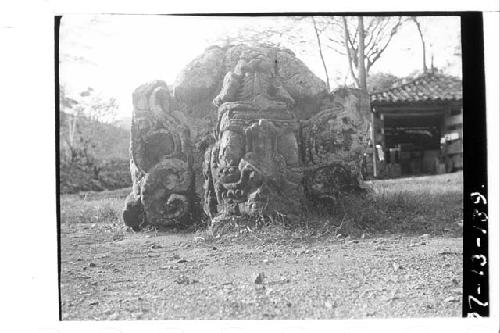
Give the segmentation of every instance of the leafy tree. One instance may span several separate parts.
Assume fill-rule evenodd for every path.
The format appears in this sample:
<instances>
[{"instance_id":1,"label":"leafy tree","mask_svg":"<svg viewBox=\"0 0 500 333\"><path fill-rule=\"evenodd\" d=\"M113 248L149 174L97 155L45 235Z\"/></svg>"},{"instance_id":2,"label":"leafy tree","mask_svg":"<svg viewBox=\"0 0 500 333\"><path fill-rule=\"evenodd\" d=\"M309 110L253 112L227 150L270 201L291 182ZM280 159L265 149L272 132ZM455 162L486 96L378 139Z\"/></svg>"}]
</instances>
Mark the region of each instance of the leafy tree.
<instances>
[{"instance_id":1,"label":"leafy tree","mask_svg":"<svg viewBox=\"0 0 500 333\"><path fill-rule=\"evenodd\" d=\"M378 72L370 75L367 79L367 90L370 92L382 91L391 88L391 86L400 80L397 76L389 73Z\"/></svg>"}]
</instances>

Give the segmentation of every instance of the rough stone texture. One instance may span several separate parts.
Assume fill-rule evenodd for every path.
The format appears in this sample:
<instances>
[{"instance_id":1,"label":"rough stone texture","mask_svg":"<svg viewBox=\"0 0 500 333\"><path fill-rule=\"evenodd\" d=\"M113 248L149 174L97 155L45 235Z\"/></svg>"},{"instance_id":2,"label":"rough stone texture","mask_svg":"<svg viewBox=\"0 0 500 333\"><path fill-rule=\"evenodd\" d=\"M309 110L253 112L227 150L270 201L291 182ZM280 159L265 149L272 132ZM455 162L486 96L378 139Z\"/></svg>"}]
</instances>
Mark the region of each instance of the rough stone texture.
<instances>
[{"instance_id":1,"label":"rough stone texture","mask_svg":"<svg viewBox=\"0 0 500 333\"><path fill-rule=\"evenodd\" d=\"M320 166L332 164L340 164L347 168L355 175L361 177L362 161L370 140L370 118L369 97L367 93L359 89L342 88L336 90L330 95L328 100L323 102L324 109L309 120L303 122L302 133L304 143L305 163L309 166Z\"/></svg>"},{"instance_id":2,"label":"rough stone texture","mask_svg":"<svg viewBox=\"0 0 500 333\"><path fill-rule=\"evenodd\" d=\"M252 217L279 213L289 216L300 214L307 201L337 200L344 192L356 192L359 187L360 162L368 144L369 104L368 95L356 89L339 89L328 96L324 83L318 78L289 50L266 46L252 47L238 45L223 47L211 47L189 64L177 77L172 97L163 81L156 81L139 87L134 94L134 117L131 130L131 172L134 185L124 212L124 221L136 230L145 224L160 225L187 223L196 218L198 205L196 192L204 197L204 211L212 220L212 224L222 224L230 218L247 216ZM204 175L204 182L194 183L194 174ZM190 145L190 131L197 145Z\"/></svg>"},{"instance_id":3,"label":"rough stone texture","mask_svg":"<svg viewBox=\"0 0 500 333\"><path fill-rule=\"evenodd\" d=\"M345 200L348 195L359 194L366 192L360 185L357 175L352 173L350 169L341 163L331 163L320 166L316 166L312 168L306 168L304 174L304 187L305 195L313 206L320 207L329 207L333 209L334 205Z\"/></svg>"},{"instance_id":4,"label":"rough stone texture","mask_svg":"<svg viewBox=\"0 0 500 333\"><path fill-rule=\"evenodd\" d=\"M320 111L320 100L327 95L326 84L320 79L299 59L290 50L268 46L252 47L240 44L223 47L213 46L208 48L199 56L190 62L178 75L173 87L174 94L171 102L173 109L178 111L184 115L190 128L193 140L196 144L193 149L194 161L193 167L197 175L202 173L202 165L206 148L215 142L214 130L218 125L218 108L211 102L221 92L224 80L228 72L233 72L243 54L248 58L254 53L267 54L276 53L277 67L283 88L295 102L290 110L299 119L306 119ZM195 188L197 192L201 197L204 192L198 181ZM275 63L266 65L273 67ZM227 80L232 80L228 76Z\"/></svg>"},{"instance_id":5,"label":"rough stone texture","mask_svg":"<svg viewBox=\"0 0 500 333\"><path fill-rule=\"evenodd\" d=\"M207 150L204 164L205 188L204 209L207 215L217 218L212 221L222 221L221 216L267 215L273 212L293 213L301 206L296 204L302 197L302 191L298 141L299 122L291 110L295 102L283 85L279 75L276 49L250 49L242 53L234 69L226 74L220 94L214 98L214 103L218 108L218 124L216 130L216 143Z\"/></svg>"},{"instance_id":6,"label":"rough stone texture","mask_svg":"<svg viewBox=\"0 0 500 333\"><path fill-rule=\"evenodd\" d=\"M235 65L224 77L220 91L213 101L218 110L218 120L215 132L216 142L206 150L203 172L205 180L204 210L212 219L212 225L222 224L236 216L270 215L276 212L293 215L300 213L306 198L316 203L339 199L343 194L359 192L363 156L368 145L369 135L369 95L357 89L340 89L327 96L323 96L321 90L309 76L301 77L301 73L291 74L295 59L281 60L294 54L274 48L247 48L239 46L228 50L227 55ZM311 112L302 105L297 106L297 100L305 102L309 97L319 112Z\"/></svg>"},{"instance_id":7,"label":"rough stone texture","mask_svg":"<svg viewBox=\"0 0 500 333\"><path fill-rule=\"evenodd\" d=\"M287 49L267 46L252 47L240 44L223 47L214 46L207 48L203 54L193 60L181 71L174 84L174 95L176 99L191 106L196 105L204 101L211 100L220 92L227 72L237 71L235 68L243 56L250 60L257 55L275 54L272 64L267 64L266 66L276 67L283 87L298 104L304 104L313 102L314 106L307 108L309 113L305 114L304 109L294 107L292 111L297 111L299 118L306 119L319 111L319 102L327 93L325 83L320 79L291 51Z\"/></svg>"},{"instance_id":8,"label":"rough stone texture","mask_svg":"<svg viewBox=\"0 0 500 333\"><path fill-rule=\"evenodd\" d=\"M358 89L342 88L334 91L327 100L323 100L323 110L309 120L302 122L302 136L304 151L305 172L304 176L305 194L314 203L338 202L346 195L363 192L359 185L362 178L366 151L369 145L370 133L370 111L368 94Z\"/></svg>"},{"instance_id":9,"label":"rough stone texture","mask_svg":"<svg viewBox=\"0 0 500 333\"><path fill-rule=\"evenodd\" d=\"M179 74L174 83L174 95L181 101L187 104L196 104L205 100L210 100L220 84L221 71L225 56L224 50L218 47L214 46L206 49L205 52L190 62Z\"/></svg>"},{"instance_id":10,"label":"rough stone texture","mask_svg":"<svg viewBox=\"0 0 500 333\"><path fill-rule=\"evenodd\" d=\"M133 100L134 108L131 129L130 154L131 155L130 168L133 184L133 189L127 200L123 215L124 222L136 230L146 225L161 226L169 225L188 224L194 219L193 213L198 204L194 190L195 176L192 167L192 151L189 128L179 119L183 116L172 110L172 101L166 84L162 81L154 81L140 86L133 92Z\"/></svg>"}]
</instances>

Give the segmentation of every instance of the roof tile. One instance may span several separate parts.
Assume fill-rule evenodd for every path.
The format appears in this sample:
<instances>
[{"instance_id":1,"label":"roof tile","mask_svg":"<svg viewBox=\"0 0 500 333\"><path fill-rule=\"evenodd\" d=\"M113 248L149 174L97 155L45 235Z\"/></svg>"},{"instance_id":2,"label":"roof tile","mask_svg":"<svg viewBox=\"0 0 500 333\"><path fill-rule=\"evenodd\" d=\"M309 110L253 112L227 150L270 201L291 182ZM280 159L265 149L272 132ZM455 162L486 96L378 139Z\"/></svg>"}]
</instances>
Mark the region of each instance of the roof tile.
<instances>
[{"instance_id":1,"label":"roof tile","mask_svg":"<svg viewBox=\"0 0 500 333\"><path fill-rule=\"evenodd\" d=\"M381 104L401 103L424 102L438 102L456 100L454 101L462 100L462 81L458 78L442 74L427 73L420 76L408 82L387 90L375 92L370 95L372 105Z\"/></svg>"}]
</instances>

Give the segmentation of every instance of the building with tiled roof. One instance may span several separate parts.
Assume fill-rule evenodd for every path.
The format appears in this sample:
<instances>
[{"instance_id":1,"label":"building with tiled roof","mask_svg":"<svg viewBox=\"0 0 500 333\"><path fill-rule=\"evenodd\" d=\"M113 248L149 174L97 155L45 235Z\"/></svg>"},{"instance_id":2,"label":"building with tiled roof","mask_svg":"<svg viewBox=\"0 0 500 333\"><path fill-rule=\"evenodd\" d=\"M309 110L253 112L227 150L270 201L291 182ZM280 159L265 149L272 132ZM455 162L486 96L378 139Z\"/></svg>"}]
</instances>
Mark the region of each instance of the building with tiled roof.
<instances>
[{"instance_id":1,"label":"building with tiled roof","mask_svg":"<svg viewBox=\"0 0 500 333\"><path fill-rule=\"evenodd\" d=\"M451 76L440 74L429 73L416 77L408 82L402 83L397 86L387 90L373 93L370 97L372 105L401 104L414 103L447 103L451 101L462 101L462 83L461 79Z\"/></svg>"},{"instance_id":2,"label":"building with tiled roof","mask_svg":"<svg viewBox=\"0 0 500 333\"><path fill-rule=\"evenodd\" d=\"M419 76L406 82L401 82L387 90L375 92L370 95L372 115L372 140L375 145L371 166L375 177L396 177L402 175L429 174L447 172L462 168L462 139L463 135L462 124L462 81L458 78L442 74L428 73Z\"/></svg>"}]
</instances>

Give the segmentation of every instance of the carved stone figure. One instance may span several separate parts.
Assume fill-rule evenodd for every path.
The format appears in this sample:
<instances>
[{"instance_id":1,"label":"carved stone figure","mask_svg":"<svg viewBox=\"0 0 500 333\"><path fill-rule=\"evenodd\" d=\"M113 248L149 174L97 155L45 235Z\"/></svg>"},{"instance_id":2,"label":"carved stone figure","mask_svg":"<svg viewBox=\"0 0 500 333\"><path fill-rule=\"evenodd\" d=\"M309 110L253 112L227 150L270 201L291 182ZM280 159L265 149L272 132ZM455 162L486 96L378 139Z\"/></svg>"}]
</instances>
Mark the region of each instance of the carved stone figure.
<instances>
[{"instance_id":1,"label":"carved stone figure","mask_svg":"<svg viewBox=\"0 0 500 333\"><path fill-rule=\"evenodd\" d=\"M218 123L216 131L217 142L207 150L204 164L205 188L205 197L204 210L211 218L217 215L230 216L267 214L274 211L291 212L298 209L297 201L302 197L298 135L299 123L290 109L294 105L294 100L283 87L277 74L276 54L269 50L257 49L242 53L234 71L226 74L220 94L214 98L214 103L218 108Z\"/></svg>"},{"instance_id":2,"label":"carved stone figure","mask_svg":"<svg viewBox=\"0 0 500 333\"><path fill-rule=\"evenodd\" d=\"M130 155L130 167L133 184L133 189L126 201L123 217L125 224L137 230L146 225L160 226L188 224L196 217L192 214L197 211L196 196L194 190L194 174L192 168L190 133L189 128L184 125L172 109L170 95L166 84L162 81L153 81L137 88L133 94L133 103L134 107L131 128Z\"/></svg>"}]
</instances>

